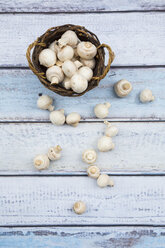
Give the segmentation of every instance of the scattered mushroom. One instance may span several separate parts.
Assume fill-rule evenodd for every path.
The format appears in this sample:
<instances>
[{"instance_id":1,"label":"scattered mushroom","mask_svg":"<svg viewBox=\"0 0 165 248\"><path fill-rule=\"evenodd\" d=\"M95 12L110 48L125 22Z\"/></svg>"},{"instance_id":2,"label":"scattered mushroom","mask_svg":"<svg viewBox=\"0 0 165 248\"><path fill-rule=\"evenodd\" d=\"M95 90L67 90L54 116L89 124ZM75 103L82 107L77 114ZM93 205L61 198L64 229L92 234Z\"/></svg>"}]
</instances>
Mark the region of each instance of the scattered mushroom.
<instances>
[{"instance_id":1,"label":"scattered mushroom","mask_svg":"<svg viewBox=\"0 0 165 248\"><path fill-rule=\"evenodd\" d=\"M64 109L59 109L61 110L52 111L50 114L50 120L53 124L58 125L62 125L66 122L65 121Z\"/></svg>"},{"instance_id":2,"label":"scattered mushroom","mask_svg":"<svg viewBox=\"0 0 165 248\"><path fill-rule=\"evenodd\" d=\"M97 154L95 150L93 149L87 149L89 150L85 150L82 155L82 158L85 163L92 164L96 161L97 157Z\"/></svg>"},{"instance_id":3,"label":"scattered mushroom","mask_svg":"<svg viewBox=\"0 0 165 248\"><path fill-rule=\"evenodd\" d=\"M75 127L79 124L81 117L78 113L74 112L73 112L69 114L68 114L66 118L66 122L67 124L72 126Z\"/></svg>"},{"instance_id":4,"label":"scattered mushroom","mask_svg":"<svg viewBox=\"0 0 165 248\"><path fill-rule=\"evenodd\" d=\"M39 60L40 64L46 67L50 67L54 65L55 65L56 61L56 56L55 52L48 48L47 49L43 49L40 53L39 56Z\"/></svg>"},{"instance_id":5,"label":"scattered mushroom","mask_svg":"<svg viewBox=\"0 0 165 248\"><path fill-rule=\"evenodd\" d=\"M49 149L47 154L49 159L52 160L59 160L61 157L61 153L62 149L58 144L56 147L52 147Z\"/></svg>"},{"instance_id":6,"label":"scattered mushroom","mask_svg":"<svg viewBox=\"0 0 165 248\"><path fill-rule=\"evenodd\" d=\"M92 178L96 178L95 179L99 177L100 175L100 170L96 165L92 165L88 167L87 170L88 176Z\"/></svg>"},{"instance_id":7,"label":"scattered mushroom","mask_svg":"<svg viewBox=\"0 0 165 248\"><path fill-rule=\"evenodd\" d=\"M53 111L54 110L54 106L52 106L53 100L50 96L46 95L43 95L39 97L37 101L37 104L38 108L45 110Z\"/></svg>"},{"instance_id":8,"label":"scattered mushroom","mask_svg":"<svg viewBox=\"0 0 165 248\"><path fill-rule=\"evenodd\" d=\"M66 60L62 65L62 69L65 75L70 78L76 73L77 69L77 68L75 64L75 63L70 60Z\"/></svg>"},{"instance_id":9,"label":"scattered mushroom","mask_svg":"<svg viewBox=\"0 0 165 248\"><path fill-rule=\"evenodd\" d=\"M64 47L58 51L57 56L59 60L63 62L67 60L71 60L72 59L74 55L74 51L72 47L70 46L66 46Z\"/></svg>"},{"instance_id":10,"label":"scattered mushroom","mask_svg":"<svg viewBox=\"0 0 165 248\"><path fill-rule=\"evenodd\" d=\"M128 95L132 90L132 86L130 82L124 79L121 80L116 83L115 83L114 87L115 93L118 95L116 96L123 97L124 97Z\"/></svg>"},{"instance_id":11,"label":"scattered mushroom","mask_svg":"<svg viewBox=\"0 0 165 248\"><path fill-rule=\"evenodd\" d=\"M95 65L95 59L94 58L92 59L86 59L80 58L80 62L85 66L90 67L88 68L94 69Z\"/></svg>"},{"instance_id":12,"label":"scattered mushroom","mask_svg":"<svg viewBox=\"0 0 165 248\"><path fill-rule=\"evenodd\" d=\"M85 91L86 90L88 86L88 82L86 78L85 78L81 75L79 73L75 73L72 77L70 81L71 83L71 87L73 91L77 93L81 93Z\"/></svg>"},{"instance_id":13,"label":"scattered mushroom","mask_svg":"<svg viewBox=\"0 0 165 248\"><path fill-rule=\"evenodd\" d=\"M90 81L93 75L93 73L92 69L86 66L81 67L78 71L78 73L80 73L83 77L87 79L87 81Z\"/></svg>"},{"instance_id":14,"label":"scattered mushroom","mask_svg":"<svg viewBox=\"0 0 165 248\"><path fill-rule=\"evenodd\" d=\"M49 159L47 155L39 155L35 157L33 163L34 161L34 164L35 168L39 170L43 170L48 168L50 163Z\"/></svg>"},{"instance_id":15,"label":"scattered mushroom","mask_svg":"<svg viewBox=\"0 0 165 248\"><path fill-rule=\"evenodd\" d=\"M103 152L107 152L108 151L114 149L115 146L113 142L112 143L112 139L111 137L103 136L98 140L98 147L99 151Z\"/></svg>"},{"instance_id":16,"label":"scattered mushroom","mask_svg":"<svg viewBox=\"0 0 165 248\"><path fill-rule=\"evenodd\" d=\"M74 47L76 46L78 42L78 38L75 32L71 30L69 30L65 32L58 41L59 47L61 48L67 45Z\"/></svg>"},{"instance_id":17,"label":"scattered mushroom","mask_svg":"<svg viewBox=\"0 0 165 248\"><path fill-rule=\"evenodd\" d=\"M108 186L109 186L113 187L114 185L114 183L107 174L102 174L98 177L97 181L97 185L102 188Z\"/></svg>"},{"instance_id":18,"label":"scattered mushroom","mask_svg":"<svg viewBox=\"0 0 165 248\"><path fill-rule=\"evenodd\" d=\"M140 96L140 100L142 103L151 102L149 101L154 101L155 97L152 95L152 91L149 89L143 89L145 90L141 91Z\"/></svg>"},{"instance_id":19,"label":"scattered mushroom","mask_svg":"<svg viewBox=\"0 0 165 248\"><path fill-rule=\"evenodd\" d=\"M97 53L97 49L95 45L88 41L84 42L86 41L83 41L79 43L77 47L77 52L80 57L84 59L90 59L94 58Z\"/></svg>"},{"instance_id":20,"label":"scattered mushroom","mask_svg":"<svg viewBox=\"0 0 165 248\"><path fill-rule=\"evenodd\" d=\"M64 75L61 68L58 66L53 66L49 68L48 68L46 72L46 76L47 78L51 83L52 84L59 84L64 79Z\"/></svg>"},{"instance_id":21,"label":"scattered mushroom","mask_svg":"<svg viewBox=\"0 0 165 248\"><path fill-rule=\"evenodd\" d=\"M82 214L86 211L86 207L85 203L81 201L76 201L78 202L75 202L73 206L73 210L74 210L76 214Z\"/></svg>"},{"instance_id":22,"label":"scattered mushroom","mask_svg":"<svg viewBox=\"0 0 165 248\"><path fill-rule=\"evenodd\" d=\"M104 124L107 126L105 132L105 136L112 137L116 136L118 133L118 128L114 125L113 125L107 121L104 121Z\"/></svg>"},{"instance_id":23,"label":"scattered mushroom","mask_svg":"<svg viewBox=\"0 0 165 248\"><path fill-rule=\"evenodd\" d=\"M97 118L102 118L100 119L104 118L108 116L109 109L111 105L111 104L107 102L108 103L101 104L97 104L94 109L95 114Z\"/></svg>"}]
</instances>

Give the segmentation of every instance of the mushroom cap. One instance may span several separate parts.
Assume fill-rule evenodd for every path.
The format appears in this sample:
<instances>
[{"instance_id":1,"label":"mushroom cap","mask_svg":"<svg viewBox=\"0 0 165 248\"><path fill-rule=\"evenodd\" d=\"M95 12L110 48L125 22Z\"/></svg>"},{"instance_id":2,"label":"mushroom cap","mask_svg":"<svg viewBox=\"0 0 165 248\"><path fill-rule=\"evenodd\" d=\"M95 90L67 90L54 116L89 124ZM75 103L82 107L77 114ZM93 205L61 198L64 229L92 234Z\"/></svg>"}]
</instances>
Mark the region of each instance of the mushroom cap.
<instances>
[{"instance_id":1,"label":"mushroom cap","mask_svg":"<svg viewBox=\"0 0 165 248\"><path fill-rule=\"evenodd\" d=\"M77 52L80 57L86 59L90 59L94 58L97 53L97 49L95 45L88 41L83 41L79 43L77 47Z\"/></svg>"},{"instance_id":2,"label":"mushroom cap","mask_svg":"<svg viewBox=\"0 0 165 248\"><path fill-rule=\"evenodd\" d=\"M40 53L39 56L39 60L40 64L46 67L50 67L54 65L56 62L56 56L55 52L48 48L45 48L47 49L43 49Z\"/></svg>"},{"instance_id":3,"label":"mushroom cap","mask_svg":"<svg viewBox=\"0 0 165 248\"><path fill-rule=\"evenodd\" d=\"M154 100L154 96L152 95L152 91L149 89L143 89L145 90L141 91L140 96L140 101L144 103L147 102L153 101Z\"/></svg>"},{"instance_id":4,"label":"mushroom cap","mask_svg":"<svg viewBox=\"0 0 165 248\"><path fill-rule=\"evenodd\" d=\"M97 118L102 118L100 119L107 117L108 116L109 108L109 107L111 107L106 104L97 104L94 109L94 112Z\"/></svg>"},{"instance_id":5,"label":"mushroom cap","mask_svg":"<svg viewBox=\"0 0 165 248\"><path fill-rule=\"evenodd\" d=\"M92 69L94 69L95 65L96 62L94 58L92 59L86 59L80 58L80 62L84 64L83 65L88 67Z\"/></svg>"},{"instance_id":6,"label":"mushroom cap","mask_svg":"<svg viewBox=\"0 0 165 248\"><path fill-rule=\"evenodd\" d=\"M53 103L53 99L49 96L47 95L43 95L39 97L37 101L37 106L41 109L45 110L49 108L49 106Z\"/></svg>"},{"instance_id":7,"label":"mushroom cap","mask_svg":"<svg viewBox=\"0 0 165 248\"><path fill-rule=\"evenodd\" d=\"M67 44L73 47L74 47L76 46L78 42L78 38L75 32L71 30L69 30L65 32L61 37L58 42L59 42L59 46L62 47L67 45Z\"/></svg>"},{"instance_id":8,"label":"mushroom cap","mask_svg":"<svg viewBox=\"0 0 165 248\"><path fill-rule=\"evenodd\" d=\"M97 154L95 150L93 149L88 149L84 151L82 155L82 157L83 161L89 164L93 164L96 160L97 158Z\"/></svg>"},{"instance_id":9,"label":"mushroom cap","mask_svg":"<svg viewBox=\"0 0 165 248\"><path fill-rule=\"evenodd\" d=\"M48 168L50 163L49 159L47 155L37 155L34 159L33 163L34 163L35 168L39 169L37 170L42 170Z\"/></svg>"},{"instance_id":10,"label":"mushroom cap","mask_svg":"<svg viewBox=\"0 0 165 248\"><path fill-rule=\"evenodd\" d=\"M66 123L69 125L74 125L79 123L81 118L81 117L78 113L74 112L73 112L69 114L68 114L66 118Z\"/></svg>"},{"instance_id":11,"label":"mushroom cap","mask_svg":"<svg viewBox=\"0 0 165 248\"><path fill-rule=\"evenodd\" d=\"M128 95L132 90L132 86L130 82L124 79L121 80L116 83L115 83L114 87L115 93L118 95L116 96L123 97L124 97Z\"/></svg>"},{"instance_id":12,"label":"mushroom cap","mask_svg":"<svg viewBox=\"0 0 165 248\"><path fill-rule=\"evenodd\" d=\"M81 93L85 91L86 90L88 86L88 82L86 78L85 78L81 75L79 73L75 73L72 77L70 83L71 81L71 87L73 91L77 93Z\"/></svg>"},{"instance_id":13,"label":"mushroom cap","mask_svg":"<svg viewBox=\"0 0 165 248\"><path fill-rule=\"evenodd\" d=\"M67 45L67 46L64 47L58 51L57 56L59 60L63 62L67 60L71 60L72 59L74 55L74 51L72 47Z\"/></svg>"},{"instance_id":14,"label":"mushroom cap","mask_svg":"<svg viewBox=\"0 0 165 248\"><path fill-rule=\"evenodd\" d=\"M74 213L80 214L84 213L86 211L86 207L85 203L81 201L78 201L74 203L73 210L76 212Z\"/></svg>"},{"instance_id":15,"label":"mushroom cap","mask_svg":"<svg viewBox=\"0 0 165 248\"><path fill-rule=\"evenodd\" d=\"M47 79L51 82L52 78L57 77L60 83L64 78L64 75L62 69L58 66L54 65L56 66L53 66L47 69L46 71L46 75Z\"/></svg>"},{"instance_id":16,"label":"mushroom cap","mask_svg":"<svg viewBox=\"0 0 165 248\"><path fill-rule=\"evenodd\" d=\"M53 124L58 125L63 125L65 122L65 117L64 113L60 110L55 110L57 111L52 111L50 114L50 120Z\"/></svg>"},{"instance_id":17,"label":"mushroom cap","mask_svg":"<svg viewBox=\"0 0 165 248\"><path fill-rule=\"evenodd\" d=\"M52 160L57 160L61 158L61 150L62 150L60 146L58 145L59 146L49 148L48 153L47 154L49 159Z\"/></svg>"},{"instance_id":18,"label":"mushroom cap","mask_svg":"<svg viewBox=\"0 0 165 248\"><path fill-rule=\"evenodd\" d=\"M76 65L70 60L66 60L62 65L62 69L65 75L70 78L76 73L77 69Z\"/></svg>"},{"instance_id":19,"label":"mushroom cap","mask_svg":"<svg viewBox=\"0 0 165 248\"><path fill-rule=\"evenodd\" d=\"M93 75L93 73L92 69L86 66L81 67L78 71L78 73L79 73L87 79L87 81L90 81Z\"/></svg>"},{"instance_id":20,"label":"mushroom cap","mask_svg":"<svg viewBox=\"0 0 165 248\"><path fill-rule=\"evenodd\" d=\"M71 89L71 87L70 78L66 77L65 77L62 83L63 87L67 89Z\"/></svg>"},{"instance_id":21,"label":"mushroom cap","mask_svg":"<svg viewBox=\"0 0 165 248\"><path fill-rule=\"evenodd\" d=\"M98 177L97 181L97 185L100 187L107 187L105 186L109 185L110 177L106 174L102 174Z\"/></svg>"},{"instance_id":22,"label":"mushroom cap","mask_svg":"<svg viewBox=\"0 0 165 248\"><path fill-rule=\"evenodd\" d=\"M114 144L111 137L103 136L98 140L98 147L99 151L103 152L107 152L108 151L114 149Z\"/></svg>"},{"instance_id":23,"label":"mushroom cap","mask_svg":"<svg viewBox=\"0 0 165 248\"><path fill-rule=\"evenodd\" d=\"M95 178L95 179L99 177L100 175L100 170L96 165L93 165L89 166L87 170L88 176L92 177L90 178Z\"/></svg>"}]
</instances>

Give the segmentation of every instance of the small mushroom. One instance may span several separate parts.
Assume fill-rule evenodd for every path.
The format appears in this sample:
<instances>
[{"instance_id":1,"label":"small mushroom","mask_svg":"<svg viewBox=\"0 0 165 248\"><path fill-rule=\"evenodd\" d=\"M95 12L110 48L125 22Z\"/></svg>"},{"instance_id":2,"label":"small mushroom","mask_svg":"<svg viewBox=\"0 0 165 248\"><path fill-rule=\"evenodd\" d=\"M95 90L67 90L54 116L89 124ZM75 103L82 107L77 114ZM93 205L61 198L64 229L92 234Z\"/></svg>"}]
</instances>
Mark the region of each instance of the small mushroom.
<instances>
[{"instance_id":1,"label":"small mushroom","mask_svg":"<svg viewBox=\"0 0 165 248\"><path fill-rule=\"evenodd\" d=\"M79 73L75 73L72 77L70 81L71 83L71 87L73 91L77 93L81 93L85 91L86 90L88 86L88 82L86 78L85 78L81 75Z\"/></svg>"},{"instance_id":2,"label":"small mushroom","mask_svg":"<svg viewBox=\"0 0 165 248\"><path fill-rule=\"evenodd\" d=\"M140 100L142 103L151 102L149 101L154 101L155 99L156 98L152 95L152 91L149 89L143 89L145 90L141 91L140 96Z\"/></svg>"},{"instance_id":3,"label":"small mushroom","mask_svg":"<svg viewBox=\"0 0 165 248\"><path fill-rule=\"evenodd\" d=\"M75 63L70 60L66 60L62 65L62 69L65 75L70 78L76 73L77 69L77 68L75 64Z\"/></svg>"},{"instance_id":4,"label":"small mushroom","mask_svg":"<svg viewBox=\"0 0 165 248\"><path fill-rule=\"evenodd\" d=\"M56 61L56 56L55 52L48 48L47 49L43 49L40 53L39 56L39 60L40 64L46 67L50 67L54 65L55 65Z\"/></svg>"},{"instance_id":5,"label":"small mushroom","mask_svg":"<svg viewBox=\"0 0 165 248\"><path fill-rule=\"evenodd\" d=\"M104 152L106 152L110 150L114 149L115 146L113 142L112 143L112 139L111 137L103 136L98 140L98 145L97 143L99 151Z\"/></svg>"},{"instance_id":6,"label":"small mushroom","mask_svg":"<svg viewBox=\"0 0 165 248\"><path fill-rule=\"evenodd\" d=\"M71 85L70 78L66 77L65 77L62 83L63 87L66 89L71 89Z\"/></svg>"},{"instance_id":7,"label":"small mushroom","mask_svg":"<svg viewBox=\"0 0 165 248\"><path fill-rule=\"evenodd\" d=\"M67 60L71 60L72 59L74 55L74 51L72 47L70 46L66 46L64 47L58 51L57 56L59 60L63 62Z\"/></svg>"},{"instance_id":8,"label":"small mushroom","mask_svg":"<svg viewBox=\"0 0 165 248\"><path fill-rule=\"evenodd\" d=\"M97 154L95 150L93 149L87 149L89 150L85 150L82 155L82 158L85 163L92 164L96 161L97 157Z\"/></svg>"},{"instance_id":9,"label":"small mushroom","mask_svg":"<svg viewBox=\"0 0 165 248\"><path fill-rule=\"evenodd\" d=\"M53 111L54 110L54 106L52 106L53 100L50 96L46 95L43 95L39 97L37 101L37 104L38 108L45 110Z\"/></svg>"},{"instance_id":10,"label":"small mushroom","mask_svg":"<svg viewBox=\"0 0 165 248\"><path fill-rule=\"evenodd\" d=\"M52 147L49 149L47 154L49 159L52 160L59 160L61 157L61 153L62 149L58 144L56 147Z\"/></svg>"},{"instance_id":11,"label":"small mushroom","mask_svg":"<svg viewBox=\"0 0 165 248\"><path fill-rule=\"evenodd\" d=\"M78 70L78 74L79 73L84 77L88 80L86 81L90 81L93 75L93 73L92 69L88 68L90 67L84 66L82 67Z\"/></svg>"},{"instance_id":12,"label":"small mushroom","mask_svg":"<svg viewBox=\"0 0 165 248\"><path fill-rule=\"evenodd\" d=\"M96 165L92 165L88 167L87 170L88 176L92 178L96 178L95 179L99 177L100 175L100 170Z\"/></svg>"},{"instance_id":13,"label":"small mushroom","mask_svg":"<svg viewBox=\"0 0 165 248\"><path fill-rule=\"evenodd\" d=\"M58 66L53 66L49 68L48 68L46 72L46 76L47 78L51 83L51 85L55 84L59 84L64 79L64 75L61 68Z\"/></svg>"},{"instance_id":14,"label":"small mushroom","mask_svg":"<svg viewBox=\"0 0 165 248\"><path fill-rule=\"evenodd\" d=\"M86 41L87 42L83 41L79 43L77 47L77 52L80 57L84 59L90 59L94 58L97 53L97 50L96 46L91 43L92 42Z\"/></svg>"},{"instance_id":15,"label":"small mushroom","mask_svg":"<svg viewBox=\"0 0 165 248\"><path fill-rule=\"evenodd\" d=\"M132 90L132 86L130 82L124 79L121 80L116 83L115 83L114 87L115 93L118 95L116 96L123 97L124 97L128 95Z\"/></svg>"},{"instance_id":16,"label":"small mushroom","mask_svg":"<svg viewBox=\"0 0 165 248\"><path fill-rule=\"evenodd\" d=\"M38 155L34 158L34 162L33 160L35 168L39 170L43 170L48 168L50 163L49 159L47 155Z\"/></svg>"},{"instance_id":17,"label":"small mushroom","mask_svg":"<svg viewBox=\"0 0 165 248\"><path fill-rule=\"evenodd\" d=\"M65 32L58 41L59 47L61 48L67 45L74 47L76 46L78 42L78 38L75 32L71 30L69 30Z\"/></svg>"},{"instance_id":18,"label":"small mushroom","mask_svg":"<svg viewBox=\"0 0 165 248\"><path fill-rule=\"evenodd\" d=\"M107 174L102 174L98 177L97 181L97 185L102 188L108 186L109 186L113 187L114 185L114 183Z\"/></svg>"},{"instance_id":19,"label":"small mushroom","mask_svg":"<svg viewBox=\"0 0 165 248\"><path fill-rule=\"evenodd\" d=\"M53 124L58 125L62 125L66 122L65 121L64 109L59 109L61 110L52 111L50 114L50 120Z\"/></svg>"},{"instance_id":20,"label":"small mushroom","mask_svg":"<svg viewBox=\"0 0 165 248\"><path fill-rule=\"evenodd\" d=\"M107 121L104 121L105 126L106 124L105 136L112 137L116 136L118 133L118 128L114 125L113 125Z\"/></svg>"},{"instance_id":21,"label":"small mushroom","mask_svg":"<svg viewBox=\"0 0 165 248\"><path fill-rule=\"evenodd\" d=\"M78 201L74 203L73 208L74 212L77 214L82 214L86 211L86 207L85 203L81 201Z\"/></svg>"},{"instance_id":22,"label":"small mushroom","mask_svg":"<svg viewBox=\"0 0 165 248\"><path fill-rule=\"evenodd\" d=\"M68 114L66 118L66 122L67 124L72 126L75 127L79 124L81 117L78 113L74 112L73 112L69 114Z\"/></svg>"},{"instance_id":23,"label":"small mushroom","mask_svg":"<svg viewBox=\"0 0 165 248\"><path fill-rule=\"evenodd\" d=\"M109 109L111 106L111 104L107 102L108 103L101 104L97 104L94 109L94 114L95 112L96 117L101 119L107 117L108 115Z\"/></svg>"},{"instance_id":24,"label":"small mushroom","mask_svg":"<svg viewBox=\"0 0 165 248\"><path fill-rule=\"evenodd\" d=\"M95 63L96 63L94 58L92 59L86 59L80 58L80 62L85 66L90 67L88 68L94 69L95 67Z\"/></svg>"}]
</instances>

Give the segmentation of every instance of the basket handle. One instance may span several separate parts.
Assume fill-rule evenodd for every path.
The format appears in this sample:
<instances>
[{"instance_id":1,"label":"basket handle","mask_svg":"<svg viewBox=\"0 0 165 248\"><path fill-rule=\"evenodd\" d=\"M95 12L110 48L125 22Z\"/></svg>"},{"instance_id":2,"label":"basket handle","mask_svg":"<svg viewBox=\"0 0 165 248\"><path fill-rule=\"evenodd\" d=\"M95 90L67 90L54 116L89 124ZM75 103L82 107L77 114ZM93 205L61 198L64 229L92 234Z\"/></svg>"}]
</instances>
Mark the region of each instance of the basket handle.
<instances>
[{"instance_id":1,"label":"basket handle","mask_svg":"<svg viewBox=\"0 0 165 248\"><path fill-rule=\"evenodd\" d=\"M27 50L26 55L27 60L30 68L33 72L34 74L44 79L46 79L45 75L44 77L45 73L41 72L38 72L35 68L32 62L31 57L31 51L34 46L38 45L44 47L46 47L46 44L41 42L38 42L38 38L37 40L30 44Z\"/></svg>"},{"instance_id":2,"label":"basket handle","mask_svg":"<svg viewBox=\"0 0 165 248\"><path fill-rule=\"evenodd\" d=\"M104 71L103 74L97 77L98 76L91 78L95 80L100 80L104 78L110 69L111 64L113 61L115 57L115 55L111 48L111 47L106 44L102 44L98 46L97 49L102 48L107 48L107 49L109 53L109 57L107 66L106 66Z\"/></svg>"}]
</instances>

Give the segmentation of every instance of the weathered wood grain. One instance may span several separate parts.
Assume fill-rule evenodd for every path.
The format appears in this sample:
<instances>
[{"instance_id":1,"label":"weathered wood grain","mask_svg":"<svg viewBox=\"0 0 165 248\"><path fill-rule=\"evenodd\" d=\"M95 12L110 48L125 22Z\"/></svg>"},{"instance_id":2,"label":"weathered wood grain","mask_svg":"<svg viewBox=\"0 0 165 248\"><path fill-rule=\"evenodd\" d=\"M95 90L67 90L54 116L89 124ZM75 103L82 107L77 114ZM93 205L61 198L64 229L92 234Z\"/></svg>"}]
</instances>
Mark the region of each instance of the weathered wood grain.
<instances>
[{"instance_id":1,"label":"weathered wood grain","mask_svg":"<svg viewBox=\"0 0 165 248\"><path fill-rule=\"evenodd\" d=\"M82 152L86 149L93 148L97 150L97 141L104 131L104 124L100 123L84 123L75 128L68 126L58 127L48 123L48 124L43 123L41 124L0 124L0 135L0 175L19 174L86 174L87 164L83 163L81 158ZM112 151L104 153L98 152L98 159L96 163L102 170L111 173L123 174L128 173L164 173L165 171L164 163L165 159L165 125L162 121L158 123L116 123L119 129L119 135L113 138L116 148ZM38 154L46 153L49 147L57 145L58 143L63 149L62 153L63 155L61 159L51 163L50 169L40 172L33 168L33 158Z\"/></svg>"},{"instance_id":2,"label":"weathered wood grain","mask_svg":"<svg viewBox=\"0 0 165 248\"><path fill-rule=\"evenodd\" d=\"M25 56L26 50L29 44L33 42L39 36L45 32L49 27L70 23L82 25L95 33L99 38L102 43L110 44L116 55L113 65L129 66L132 65L165 65L165 35L164 37L165 29L165 12L157 13L154 12L150 13L134 13L88 14L56 14L52 15L48 14L40 14L36 15L32 14L22 14L24 15L16 14L13 15L9 14L4 14L0 16L1 33L0 48L1 59L0 62L0 66L27 66L27 62Z\"/></svg>"},{"instance_id":3,"label":"weathered wood grain","mask_svg":"<svg viewBox=\"0 0 165 248\"><path fill-rule=\"evenodd\" d=\"M123 177L112 177L115 183L115 187L99 188L96 184L96 180L86 177L0 177L0 226L13 225L65 225L69 224L92 225L106 224L110 225L115 224L128 224L132 225L136 224L143 225L149 224L161 225L165 225L165 210L164 206L165 202L165 188L164 177L156 177L127 176ZM72 209L73 204L77 199L86 202L87 210L83 215L77 216Z\"/></svg>"},{"instance_id":4,"label":"weathered wood grain","mask_svg":"<svg viewBox=\"0 0 165 248\"><path fill-rule=\"evenodd\" d=\"M50 91L43 87L36 76L32 74L32 72L28 70L0 70L0 76L1 80L0 87L1 96L0 101L0 121L48 121L49 117L48 112L41 110L36 107L36 103L39 93L47 94L51 96L55 99L55 105L56 109L61 108L65 109L66 113L75 112L75 111L79 112L84 120L92 121L96 121L93 110L94 106L98 103L110 101L112 105L110 109L108 118L112 120L165 120L165 85L164 81L165 75L165 68L149 68L143 69L133 68L125 69L112 69L104 80L101 81L99 87L78 98L72 98L62 97ZM125 78L132 82L133 90L131 94L127 97L122 99L117 97L116 96L113 90L113 84L123 78ZM139 92L145 88L150 88L155 96L155 101L148 104L142 104L139 100Z\"/></svg>"},{"instance_id":5,"label":"weathered wood grain","mask_svg":"<svg viewBox=\"0 0 165 248\"><path fill-rule=\"evenodd\" d=\"M4 1L0 0L0 12L55 12L88 12L93 11L91 12L114 11L120 11L149 10L163 10L165 9L165 5L163 0L156 0L158 1L150 0L151 1L146 0L142 0L138 1L134 0L128 1L130 0L121 1L123 0L112 0L110 1L106 0L102 1L96 0L98 1L89 0L84 2L80 0L74 0L76 1L68 0L64 2L65 1L56 0L52 2L51 0L44 1L40 0L30 0L26 1L22 0L17 1L15 0L12 1L8 0Z\"/></svg>"},{"instance_id":6,"label":"weathered wood grain","mask_svg":"<svg viewBox=\"0 0 165 248\"><path fill-rule=\"evenodd\" d=\"M24 228L0 228L0 248L13 248L13 243L15 247L20 248L38 247L43 248L47 247L52 248L57 247L64 248L69 247L78 248L76 247L82 248L86 247L91 248L115 248L119 247L126 248L140 248L144 247L155 248L163 248L165 241L165 227L100 227L69 227L47 228L36 227L34 228Z\"/></svg>"}]
</instances>

